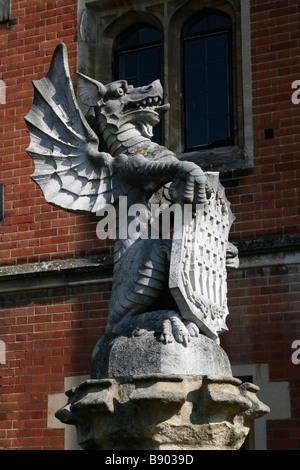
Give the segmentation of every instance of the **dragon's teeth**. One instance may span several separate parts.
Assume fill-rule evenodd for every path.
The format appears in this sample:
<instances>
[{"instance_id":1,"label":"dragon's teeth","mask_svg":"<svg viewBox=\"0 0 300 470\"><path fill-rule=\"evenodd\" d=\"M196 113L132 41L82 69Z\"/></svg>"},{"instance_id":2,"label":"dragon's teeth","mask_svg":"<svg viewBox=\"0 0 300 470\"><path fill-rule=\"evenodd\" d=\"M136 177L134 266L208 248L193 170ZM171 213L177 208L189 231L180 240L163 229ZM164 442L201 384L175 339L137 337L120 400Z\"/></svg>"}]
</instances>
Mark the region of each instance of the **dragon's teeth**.
<instances>
[{"instance_id":1,"label":"dragon's teeth","mask_svg":"<svg viewBox=\"0 0 300 470\"><path fill-rule=\"evenodd\" d=\"M159 107L162 103L162 101L160 97L157 96L153 97L149 97L139 102L136 102L132 105L137 108L141 107L148 108L152 108L158 105Z\"/></svg>"}]
</instances>

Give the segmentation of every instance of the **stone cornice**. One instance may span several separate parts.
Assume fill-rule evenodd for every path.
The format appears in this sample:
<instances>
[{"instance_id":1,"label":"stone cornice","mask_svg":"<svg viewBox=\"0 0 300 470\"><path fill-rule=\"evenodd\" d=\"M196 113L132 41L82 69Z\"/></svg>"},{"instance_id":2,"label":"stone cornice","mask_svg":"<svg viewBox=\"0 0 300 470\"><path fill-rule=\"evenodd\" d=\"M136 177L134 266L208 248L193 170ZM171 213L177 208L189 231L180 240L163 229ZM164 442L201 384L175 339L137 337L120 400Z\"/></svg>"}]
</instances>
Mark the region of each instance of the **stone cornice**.
<instances>
[{"instance_id":1,"label":"stone cornice","mask_svg":"<svg viewBox=\"0 0 300 470\"><path fill-rule=\"evenodd\" d=\"M93 284L111 283L112 279L112 255L103 255L72 259L15 265L5 266L0 267L0 294L38 290L65 287L78 287Z\"/></svg>"},{"instance_id":2,"label":"stone cornice","mask_svg":"<svg viewBox=\"0 0 300 470\"><path fill-rule=\"evenodd\" d=\"M102 255L71 259L49 261L34 263L5 266L0 267L0 294L41 290L64 287L77 287L98 284L112 283L113 257L109 254L102 254ZM239 269L249 269L254 268L296 264L300 263L300 237L297 233L292 235L278 236L246 240L231 241L238 247L239 251L240 265Z\"/></svg>"}]
</instances>

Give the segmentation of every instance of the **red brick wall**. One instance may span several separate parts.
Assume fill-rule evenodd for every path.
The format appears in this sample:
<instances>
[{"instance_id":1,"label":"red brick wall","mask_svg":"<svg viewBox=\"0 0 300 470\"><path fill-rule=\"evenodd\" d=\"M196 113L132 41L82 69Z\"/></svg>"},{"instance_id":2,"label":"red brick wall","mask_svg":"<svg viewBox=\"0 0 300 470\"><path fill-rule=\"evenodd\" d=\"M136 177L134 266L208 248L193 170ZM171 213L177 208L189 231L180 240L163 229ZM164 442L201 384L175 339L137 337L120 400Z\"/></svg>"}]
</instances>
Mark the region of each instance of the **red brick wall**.
<instances>
[{"instance_id":1,"label":"red brick wall","mask_svg":"<svg viewBox=\"0 0 300 470\"><path fill-rule=\"evenodd\" d=\"M40 190L30 179L34 167L25 150L30 143L24 117L31 107L33 94L31 80L41 79L47 71L54 48L61 40L67 44L72 77L76 69L76 32L77 6L75 0L60 0L49 2L24 0L12 2L12 26L0 25L0 77L6 84L6 104L0 105L0 182L4 182L5 200L5 218L0 223L0 264L8 266L33 262L77 257L109 250L109 246L97 239L95 231L96 223L89 217L72 215L46 204ZM300 107L291 103L292 82L300 78L299 56L300 36L299 31L300 7L295 0L274 1L252 0L251 7L254 149L255 157L253 168L226 173L223 178L236 220L232 232L232 239L245 240L257 237L291 235L299 232L299 193ZM0 338L6 343L7 363L0 366L1 384L0 421L0 448L21 449L63 449L63 430L47 429L47 394L64 391L64 377L90 373L90 355L97 338L104 331L109 285L73 289L47 290L0 296ZM231 273L229 284L229 332L223 335L222 343L233 364L250 363L269 363L270 380L289 381L292 411L292 419L267 421L269 449L300 448L299 430L299 367L291 362L291 343L300 337L299 310L295 295L299 292L299 270L294 266L265 267ZM264 129L274 128L274 139L265 140Z\"/></svg>"},{"instance_id":2,"label":"red brick wall","mask_svg":"<svg viewBox=\"0 0 300 470\"><path fill-rule=\"evenodd\" d=\"M7 367L3 367L1 373L0 438L0 448L27 449L64 449L64 432L59 429L47 429L47 418L48 394L64 391L64 376L89 375L92 350L105 328L110 285L103 285L99 294L99 286L76 288L51 289L34 292L1 296L1 338L4 338L7 346Z\"/></svg>"},{"instance_id":3,"label":"red brick wall","mask_svg":"<svg viewBox=\"0 0 300 470\"><path fill-rule=\"evenodd\" d=\"M225 175L224 184L228 186L226 194L231 202L236 219L231 236L238 240L299 234L300 116L300 106L292 103L292 81L300 79L299 57L300 37L299 29L300 11L299 1L285 0L271 2L257 0L251 2L251 46L252 68L254 152L254 167ZM299 365L292 364L292 341L300 339L299 266L293 265L241 270L231 274L229 284L229 315L228 319L229 333L223 336L223 345L233 364L254 363L269 363L270 380L280 380L289 382L291 401L291 419L267 421L268 449L300 449L300 400ZM264 129L274 129L274 138L266 141Z\"/></svg>"},{"instance_id":4,"label":"red brick wall","mask_svg":"<svg viewBox=\"0 0 300 470\"><path fill-rule=\"evenodd\" d=\"M24 117L31 108L33 96L32 80L40 79L47 73L54 47L62 41L67 45L71 73L74 80L77 58L76 54L77 2L73 0L42 2L36 0L12 1L12 26L0 25L0 78L6 83L6 104L0 105L1 136L0 141L0 182L4 182L5 218L0 223L0 265L11 265L82 256L105 249L105 244L97 239L95 230L96 222L89 217L72 215L54 208L46 203L39 189L30 177L34 170L33 163L25 151L29 144L29 137ZM48 393L63 392L64 377L68 375L89 374L91 350L103 331L110 286L104 286L99 294L99 286L91 288L52 290L0 296L1 322L0 339L6 343L6 365L1 365L0 448L21 449L50 449L63 448L63 430L47 429L47 411Z\"/></svg>"},{"instance_id":5,"label":"red brick wall","mask_svg":"<svg viewBox=\"0 0 300 470\"><path fill-rule=\"evenodd\" d=\"M253 99L254 167L250 169L235 171L225 177L225 183L229 176L227 195L232 204L236 219L231 236L238 240L299 234L299 205L300 107L292 103L292 81L300 79L299 58L300 36L299 31L300 9L299 2L290 0L270 2L251 1L251 42ZM288 381L291 395L291 420L267 420L268 449L300 449L299 414L299 365L292 364L292 341L300 339L299 265L260 268L234 272L230 275L229 288L229 298L230 314L228 318L229 333L224 336L223 344L233 364L254 363L269 363L270 379ZM265 140L265 129L274 129L274 139Z\"/></svg>"},{"instance_id":6,"label":"red brick wall","mask_svg":"<svg viewBox=\"0 0 300 470\"><path fill-rule=\"evenodd\" d=\"M40 79L47 73L55 46L63 41L67 46L71 73L73 78L76 70L77 53L76 36L77 10L76 0L63 0L55 2L26 1L12 2L12 14L13 26L9 29L3 24L0 30L0 47L1 55L0 76L6 84L6 105L0 106L1 126L1 139L0 144L1 156L0 179L4 182L5 202L5 217L1 225L1 241L0 254L1 264L10 264L33 262L82 255L97 250L104 245L96 237L95 222L88 217L71 215L63 211L59 211L46 203L37 185L31 181L30 176L34 170L33 163L25 150L29 145L28 131L23 118L31 108L33 96L32 80Z\"/></svg>"},{"instance_id":7,"label":"red brick wall","mask_svg":"<svg viewBox=\"0 0 300 470\"><path fill-rule=\"evenodd\" d=\"M268 439L268 449L298 449L300 436L299 427L299 400L300 396L299 365L293 364L292 355L295 350L291 348L293 341L300 339L299 316L300 303L299 298L300 273L299 266L283 266L261 267L235 271L230 274L228 285L229 293L229 313L227 324L230 332L222 337L222 345L229 356L232 364L264 363L269 365L269 381L285 381L289 382L292 412L291 419L267 421Z\"/></svg>"},{"instance_id":8,"label":"red brick wall","mask_svg":"<svg viewBox=\"0 0 300 470\"><path fill-rule=\"evenodd\" d=\"M232 191L226 192L234 206L234 212L237 217L232 236L246 238L284 234L299 233L299 181L300 119L299 108L292 103L292 81L300 79L299 70L299 54L300 36L299 32L300 6L296 0L285 0L270 2L258 0L251 2L251 43L253 103L253 123L255 154L255 164L253 169L234 172L233 179L234 186ZM274 139L266 140L264 136L264 129L274 129Z\"/></svg>"}]
</instances>

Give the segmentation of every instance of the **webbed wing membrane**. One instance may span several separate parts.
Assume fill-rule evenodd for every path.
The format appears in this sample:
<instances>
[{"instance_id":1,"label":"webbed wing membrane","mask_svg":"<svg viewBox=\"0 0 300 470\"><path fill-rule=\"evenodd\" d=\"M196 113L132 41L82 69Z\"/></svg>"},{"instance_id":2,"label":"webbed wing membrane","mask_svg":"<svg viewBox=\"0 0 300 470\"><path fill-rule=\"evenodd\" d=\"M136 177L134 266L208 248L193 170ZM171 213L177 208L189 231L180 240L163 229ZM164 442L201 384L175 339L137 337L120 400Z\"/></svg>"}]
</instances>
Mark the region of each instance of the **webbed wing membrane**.
<instances>
[{"instance_id":1,"label":"webbed wing membrane","mask_svg":"<svg viewBox=\"0 0 300 470\"><path fill-rule=\"evenodd\" d=\"M98 138L85 119L78 105L75 95L69 72L66 45L60 44L55 50L49 71L43 79L33 82L34 88L34 99L32 107L25 119L30 133L30 145L27 150L35 164L35 171L32 178L39 186L43 192L47 202L61 208L72 212L95 213L109 203L113 203L119 196L113 188L112 167L113 158L108 154L98 152Z\"/></svg>"}]
</instances>

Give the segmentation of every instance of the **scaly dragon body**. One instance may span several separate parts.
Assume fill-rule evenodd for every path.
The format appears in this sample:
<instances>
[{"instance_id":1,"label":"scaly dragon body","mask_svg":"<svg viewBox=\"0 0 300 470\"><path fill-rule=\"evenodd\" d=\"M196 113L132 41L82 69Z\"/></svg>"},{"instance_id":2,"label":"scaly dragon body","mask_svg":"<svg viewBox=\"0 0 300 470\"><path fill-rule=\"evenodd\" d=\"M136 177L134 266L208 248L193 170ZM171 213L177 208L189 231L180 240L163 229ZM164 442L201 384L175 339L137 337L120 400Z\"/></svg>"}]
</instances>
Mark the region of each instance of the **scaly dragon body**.
<instances>
[{"instance_id":1,"label":"scaly dragon body","mask_svg":"<svg viewBox=\"0 0 300 470\"><path fill-rule=\"evenodd\" d=\"M69 74L66 47L61 43L55 50L48 74L41 80L34 82L35 93L33 105L26 118L32 141L27 151L35 162L35 172L32 177L42 190L47 202L70 212L96 214L110 204L117 206L120 196L127 196L129 205L137 203L144 204L149 211L151 201L160 202L167 200L175 202L201 204L205 203L209 194L207 179L200 167L192 163L180 161L169 149L152 142L152 127L160 121L161 117L169 108L169 104L162 104L163 92L160 82L156 81L148 86L135 88L122 79L107 85L78 73L78 93L82 102L95 110L97 133L93 131L78 106ZM107 334L118 334L124 325L128 328L128 319L141 319L151 316L162 330L162 340L171 341L174 336L177 341L187 343L190 333L197 334L197 328L192 325L184 326L175 303L171 296L166 295L168 283L168 264L171 244L171 240L129 239L115 241L114 252L114 278L108 318ZM107 151L99 152L99 136Z\"/></svg>"}]
</instances>

